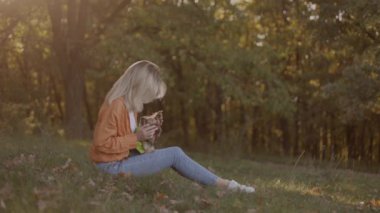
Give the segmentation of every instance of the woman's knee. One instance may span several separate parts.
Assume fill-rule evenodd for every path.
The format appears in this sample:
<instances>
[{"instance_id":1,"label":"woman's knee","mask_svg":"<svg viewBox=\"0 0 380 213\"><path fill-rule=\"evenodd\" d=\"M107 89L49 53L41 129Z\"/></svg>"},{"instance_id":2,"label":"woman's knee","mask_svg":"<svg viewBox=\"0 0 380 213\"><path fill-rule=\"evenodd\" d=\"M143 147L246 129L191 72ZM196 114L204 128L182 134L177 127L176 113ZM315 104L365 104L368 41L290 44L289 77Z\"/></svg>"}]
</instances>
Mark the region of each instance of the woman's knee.
<instances>
[{"instance_id":1,"label":"woman's knee","mask_svg":"<svg viewBox=\"0 0 380 213\"><path fill-rule=\"evenodd\" d=\"M170 147L168 148L172 154L176 156L180 156L185 154L183 150L181 150L183 149L177 146L172 146L174 147Z\"/></svg>"}]
</instances>

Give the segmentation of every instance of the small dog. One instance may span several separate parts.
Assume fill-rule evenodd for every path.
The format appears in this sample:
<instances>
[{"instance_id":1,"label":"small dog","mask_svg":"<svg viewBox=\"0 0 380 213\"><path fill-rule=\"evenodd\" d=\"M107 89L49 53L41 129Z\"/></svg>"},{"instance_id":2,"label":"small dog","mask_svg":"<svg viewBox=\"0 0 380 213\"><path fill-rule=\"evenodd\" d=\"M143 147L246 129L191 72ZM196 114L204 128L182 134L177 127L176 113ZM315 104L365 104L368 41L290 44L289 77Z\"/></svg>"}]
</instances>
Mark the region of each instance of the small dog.
<instances>
[{"instance_id":1,"label":"small dog","mask_svg":"<svg viewBox=\"0 0 380 213\"><path fill-rule=\"evenodd\" d=\"M144 147L144 149L146 152L150 152L155 150L154 144L157 142L159 136L161 135L162 129L161 127L163 122L163 111L161 110L149 115L140 117L139 124L139 126L144 126L142 125L148 124L155 125L159 127L157 131L154 134L153 138L149 140L145 141L142 142Z\"/></svg>"}]
</instances>

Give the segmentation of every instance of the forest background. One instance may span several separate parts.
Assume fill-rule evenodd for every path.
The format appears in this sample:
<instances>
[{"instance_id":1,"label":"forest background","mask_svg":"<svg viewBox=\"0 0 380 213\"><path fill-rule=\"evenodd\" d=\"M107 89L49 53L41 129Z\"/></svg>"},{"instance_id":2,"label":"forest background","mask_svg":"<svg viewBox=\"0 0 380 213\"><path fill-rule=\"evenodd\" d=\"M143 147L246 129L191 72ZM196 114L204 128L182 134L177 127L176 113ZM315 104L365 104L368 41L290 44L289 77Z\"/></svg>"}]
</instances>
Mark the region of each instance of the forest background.
<instances>
[{"instance_id":1,"label":"forest background","mask_svg":"<svg viewBox=\"0 0 380 213\"><path fill-rule=\"evenodd\" d=\"M98 111L108 90L129 65L138 60L146 59L154 62L160 66L169 89L163 103L147 106L144 114L160 108L164 110L164 127L163 142L206 152L217 150L225 154L237 153L244 158L253 158L257 155L297 157L305 156L317 160L334 162L352 168L359 164L378 169L380 162L380 0L267 0L263 1L191 0L116 0L112 1L96 0L0 0L0 135L34 135L44 137L64 137L68 139L91 139Z\"/></svg>"}]
</instances>

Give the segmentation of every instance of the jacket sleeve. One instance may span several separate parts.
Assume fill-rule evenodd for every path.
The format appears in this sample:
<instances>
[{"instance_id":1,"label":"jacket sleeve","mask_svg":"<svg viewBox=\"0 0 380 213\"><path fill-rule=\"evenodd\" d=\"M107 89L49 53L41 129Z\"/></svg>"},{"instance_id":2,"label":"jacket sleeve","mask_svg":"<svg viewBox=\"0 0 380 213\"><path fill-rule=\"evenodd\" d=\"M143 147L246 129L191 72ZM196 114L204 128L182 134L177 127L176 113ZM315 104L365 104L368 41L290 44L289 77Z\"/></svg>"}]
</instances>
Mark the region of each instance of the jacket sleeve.
<instances>
[{"instance_id":1,"label":"jacket sleeve","mask_svg":"<svg viewBox=\"0 0 380 213\"><path fill-rule=\"evenodd\" d=\"M94 135L94 144L97 151L105 153L113 154L124 153L129 150L136 148L137 137L136 134L131 133L124 136L117 136L117 125L120 120L121 110L124 110L122 105L124 104L120 101L114 101L117 103L111 103L111 105L98 114L100 118L95 128ZM121 122L126 122L125 120Z\"/></svg>"}]
</instances>

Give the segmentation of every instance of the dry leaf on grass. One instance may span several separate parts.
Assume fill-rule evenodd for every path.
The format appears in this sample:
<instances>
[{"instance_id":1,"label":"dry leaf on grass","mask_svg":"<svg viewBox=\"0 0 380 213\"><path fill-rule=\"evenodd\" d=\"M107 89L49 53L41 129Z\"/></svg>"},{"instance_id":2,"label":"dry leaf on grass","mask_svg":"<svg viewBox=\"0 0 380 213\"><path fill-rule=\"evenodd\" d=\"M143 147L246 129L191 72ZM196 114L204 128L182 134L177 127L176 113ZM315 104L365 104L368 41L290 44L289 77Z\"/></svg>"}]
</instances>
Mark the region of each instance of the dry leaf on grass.
<instances>
[{"instance_id":1,"label":"dry leaf on grass","mask_svg":"<svg viewBox=\"0 0 380 213\"><path fill-rule=\"evenodd\" d=\"M122 195L126 197L129 201L132 201L134 197L135 196L133 196L130 194L126 192L122 192Z\"/></svg>"},{"instance_id":2,"label":"dry leaf on grass","mask_svg":"<svg viewBox=\"0 0 380 213\"><path fill-rule=\"evenodd\" d=\"M74 165L76 164L72 163L72 159L70 158L68 158L64 164L65 165L59 166L58 166L52 169L53 172L55 173L59 173L64 171L73 170L71 171L76 171L79 169Z\"/></svg>"},{"instance_id":3,"label":"dry leaf on grass","mask_svg":"<svg viewBox=\"0 0 380 213\"><path fill-rule=\"evenodd\" d=\"M40 200L37 202L37 206L40 212L41 212L48 208L57 208L58 206L57 202L53 200L54 201L46 200Z\"/></svg>"},{"instance_id":4,"label":"dry leaf on grass","mask_svg":"<svg viewBox=\"0 0 380 213\"><path fill-rule=\"evenodd\" d=\"M171 205L175 205L180 204L184 202L183 200L169 200L169 202Z\"/></svg>"},{"instance_id":5,"label":"dry leaf on grass","mask_svg":"<svg viewBox=\"0 0 380 213\"><path fill-rule=\"evenodd\" d=\"M4 161L3 164L8 169L13 167L18 166L25 163L31 163L31 164L35 162L35 156L34 154L30 154L26 157L25 158L25 154L21 153L20 155L13 158L14 159Z\"/></svg>"},{"instance_id":6,"label":"dry leaf on grass","mask_svg":"<svg viewBox=\"0 0 380 213\"><path fill-rule=\"evenodd\" d=\"M204 188L199 184L194 182L193 181L192 185L196 190L200 190Z\"/></svg>"},{"instance_id":7,"label":"dry leaf on grass","mask_svg":"<svg viewBox=\"0 0 380 213\"><path fill-rule=\"evenodd\" d=\"M101 206L105 204L103 202L95 201L90 201L89 204L92 205L97 206Z\"/></svg>"},{"instance_id":8,"label":"dry leaf on grass","mask_svg":"<svg viewBox=\"0 0 380 213\"><path fill-rule=\"evenodd\" d=\"M6 207L5 200L9 199L13 196L12 191L13 193L13 189L10 183L6 183L0 190L0 204L1 208L6 209Z\"/></svg>"},{"instance_id":9,"label":"dry leaf on grass","mask_svg":"<svg viewBox=\"0 0 380 213\"><path fill-rule=\"evenodd\" d=\"M48 208L57 207L57 203L55 199L54 201L56 195L60 193L60 192L58 189L50 187L43 187L39 188L35 187L33 190L34 195L37 197L37 206L39 210L39 211L43 211Z\"/></svg>"},{"instance_id":10,"label":"dry leaf on grass","mask_svg":"<svg viewBox=\"0 0 380 213\"><path fill-rule=\"evenodd\" d=\"M6 205L4 201L3 201L1 198L0 203L1 208L6 209Z\"/></svg>"},{"instance_id":11,"label":"dry leaf on grass","mask_svg":"<svg viewBox=\"0 0 380 213\"><path fill-rule=\"evenodd\" d=\"M5 200L12 197L12 194L13 188L11 184L7 182L0 190L0 198L1 200Z\"/></svg>"},{"instance_id":12,"label":"dry leaf on grass","mask_svg":"<svg viewBox=\"0 0 380 213\"><path fill-rule=\"evenodd\" d=\"M317 187L314 187L309 191L311 195L317 195L317 196L322 194L322 192L321 188Z\"/></svg>"},{"instance_id":13,"label":"dry leaf on grass","mask_svg":"<svg viewBox=\"0 0 380 213\"><path fill-rule=\"evenodd\" d=\"M132 177L132 174L130 173L126 173L122 172L118 174L118 177L128 179Z\"/></svg>"},{"instance_id":14,"label":"dry leaf on grass","mask_svg":"<svg viewBox=\"0 0 380 213\"><path fill-rule=\"evenodd\" d=\"M226 195L227 192L225 190L221 191L219 189L216 193L216 196L219 198L224 197L222 196Z\"/></svg>"},{"instance_id":15,"label":"dry leaf on grass","mask_svg":"<svg viewBox=\"0 0 380 213\"><path fill-rule=\"evenodd\" d=\"M162 205L154 205L156 209L157 209L159 213L170 213L171 212L166 206Z\"/></svg>"},{"instance_id":16,"label":"dry leaf on grass","mask_svg":"<svg viewBox=\"0 0 380 213\"><path fill-rule=\"evenodd\" d=\"M154 201L157 201L155 202L160 201L161 201L169 198L168 197L166 194L158 192L156 192L156 194L154 196Z\"/></svg>"},{"instance_id":17,"label":"dry leaf on grass","mask_svg":"<svg viewBox=\"0 0 380 213\"><path fill-rule=\"evenodd\" d=\"M166 180L164 180L159 183L160 186L163 185L167 186L169 189L173 190L174 187L172 186L174 185L172 181L168 179Z\"/></svg>"},{"instance_id":18,"label":"dry leaf on grass","mask_svg":"<svg viewBox=\"0 0 380 213\"><path fill-rule=\"evenodd\" d=\"M213 205L212 201L208 199L199 197L200 196L194 196L194 201L199 204L200 204L204 207L209 207L209 206Z\"/></svg>"},{"instance_id":19,"label":"dry leaf on grass","mask_svg":"<svg viewBox=\"0 0 380 213\"><path fill-rule=\"evenodd\" d=\"M93 187L97 186L96 185L94 181L90 178L89 177L88 184L89 185Z\"/></svg>"},{"instance_id":20,"label":"dry leaf on grass","mask_svg":"<svg viewBox=\"0 0 380 213\"><path fill-rule=\"evenodd\" d=\"M35 196L39 199L44 199L51 198L59 193L59 190L55 188L49 187L44 187L40 188L34 187L33 192Z\"/></svg>"}]
</instances>

